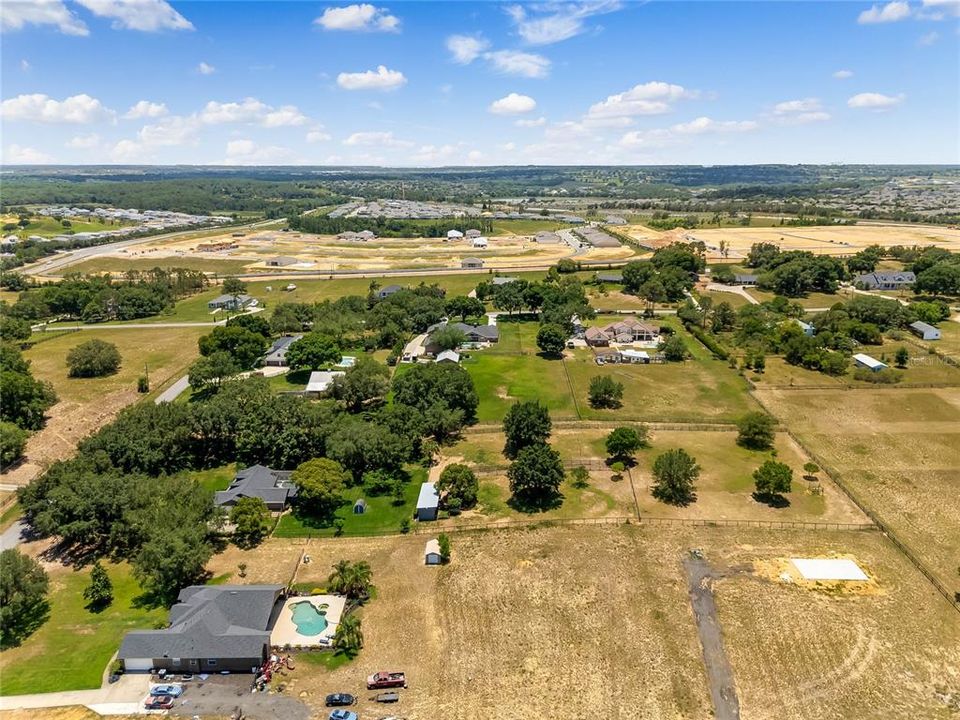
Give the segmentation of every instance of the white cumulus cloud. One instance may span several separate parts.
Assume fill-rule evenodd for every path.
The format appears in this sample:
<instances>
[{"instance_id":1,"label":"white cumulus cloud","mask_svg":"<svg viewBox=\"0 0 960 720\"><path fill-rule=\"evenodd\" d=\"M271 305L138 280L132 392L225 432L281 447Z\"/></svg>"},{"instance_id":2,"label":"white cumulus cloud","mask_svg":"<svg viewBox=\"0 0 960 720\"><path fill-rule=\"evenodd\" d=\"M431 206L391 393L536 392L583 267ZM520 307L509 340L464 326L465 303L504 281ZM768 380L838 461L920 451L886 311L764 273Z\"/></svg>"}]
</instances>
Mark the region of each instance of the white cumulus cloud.
<instances>
[{"instance_id":1,"label":"white cumulus cloud","mask_svg":"<svg viewBox=\"0 0 960 720\"><path fill-rule=\"evenodd\" d=\"M74 0L97 16L114 20L111 25L115 29L127 29L148 32L155 32L163 30L193 30L194 26L164 0Z\"/></svg>"},{"instance_id":2,"label":"white cumulus cloud","mask_svg":"<svg viewBox=\"0 0 960 720\"><path fill-rule=\"evenodd\" d=\"M3 164L45 164L53 162L53 158L49 155L45 153L30 147L21 146L17 144L12 144L7 146L3 154Z\"/></svg>"},{"instance_id":3,"label":"white cumulus cloud","mask_svg":"<svg viewBox=\"0 0 960 720\"><path fill-rule=\"evenodd\" d=\"M546 77L550 70L551 62L548 58L537 54L513 50L500 50L484 53L484 58L489 61L492 67L500 73L531 78L541 78Z\"/></svg>"},{"instance_id":4,"label":"white cumulus cloud","mask_svg":"<svg viewBox=\"0 0 960 720\"><path fill-rule=\"evenodd\" d=\"M931 31L921 36L917 41L919 46L924 47L928 47L933 45L940 39L940 34L936 31Z\"/></svg>"},{"instance_id":5,"label":"white cumulus cloud","mask_svg":"<svg viewBox=\"0 0 960 720\"><path fill-rule=\"evenodd\" d=\"M532 97L513 92L491 103L487 110L491 113L501 115L512 115L530 112L536 108L536 102Z\"/></svg>"},{"instance_id":6,"label":"white cumulus cloud","mask_svg":"<svg viewBox=\"0 0 960 720\"><path fill-rule=\"evenodd\" d=\"M0 106L0 117L10 121L29 121L47 123L63 123L86 124L114 117L114 113L102 105L99 100L86 94L73 95L60 102L44 94L30 94L4 100Z\"/></svg>"},{"instance_id":7,"label":"white cumulus cloud","mask_svg":"<svg viewBox=\"0 0 960 720\"><path fill-rule=\"evenodd\" d=\"M290 164L295 162L297 158L296 154L288 148L274 145L262 146L248 139L229 140L226 146L226 157L223 164L245 165L256 164Z\"/></svg>"},{"instance_id":8,"label":"white cumulus cloud","mask_svg":"<svg viewBox=\"0 0 960 720\"><path fill-rule=\"evenodd\" d=\"M286 105L275 108L255 98L249 97L239 102L222 103L215 101L208 102L197 116L199 122L209 125L232 123L256 123L268 128L300 126L310 123L309 118L293 105Z\"/></svg>"},{"instance_id":9,"label":"white cumulus cloud","mask_svg":"<svg viewBox=\"0 0 960 720\"><path fill-rule=\"evenodd\" d=\"M391 131L370 131L368 132L357 132L352 134L342 142L348 146L370 146L404 148L411 147L415 144L409 141L397 139Z\"/></svg>"},{"instance_id":10,"label":"white cumulus cloud","mask_svg":"<svg viewBox=\"0 0 960 720\"><path fill-rule=\"evenodd\" d=\"M89 36L89 31L85 23L69 10L61 0L4 0L0 9L0 26L4 31L11 30L19 30L28 25L50 25L56 27L61 33L76 36Z\"/></svg>"},{"instance_id":11,"label":"white cumulus cloud","mask_svg":"<svg viewBox=\"0 0 960 720\"><path fill-rule=\"evenodd\" d=\"M389 69L383 65L379 65L376 70L370 70L363 72L348 73L344 72L337 75L337 84L342 88L348 90L393 90L403 86L407 81L402 72Z\"/></svg>"},{"instance_id":12,"label":"white cumulus cloud","mask_svg":"<svg viewBox=\"0 0 960 720\"><path fill-rule=\"evenodd\" d=\"M541 116L541 117L534 119L517 119L514 123L517 127L530 128L544 126L547 122L546 118Z\"/></svg>"},{"instance_id":13,"label":"white cumulus cloud","mask_svg":"<svg viewBox=\"0 0 960 720\"><path fill-rule=\"evenodd\" d=\"M559 42L580 34L587 29L586 20L593 16L613 12L621 7L619 0L587 0L583 2L556 2L530 5L526 6L514 5L507 8L508 13L516 25L518 34L526 42L533 45L544 45Z\"/></svg>"},{"instance_id":14,"label":"white cumulus cloud","mask_svg":"<svg viewBox=\"0 0 960 720\"><path fill-rule=\"evenodd\" d=\"M121 118L126 119L157 118L168 114L168 109L164 103L156 103L145 100L141 100L132 106Z\"/></svg>"},{"instance_id":15,"label":"white cumulus cloud","mask_svg":"<svg viewBox=\"0 0 960 720\"><path fill-rule=\"evenodd\" d=\"M325 129L321 126L317 126L308 131L306 135L306 141L309 143L318 143L327 141L331 139L331 135L325 131Z\"/></svg>"},{"instance_id":16,"label":"white cumulus cloud","mask_svg":"<svg viewBox=\"0 0 960 720\"><path fill-rule=\"evenodd\" d=\"M100 136L94 133L94 134L75 136L65 143L66 147L74 149L90 149L99 146L100 142Z\"/></svg>"},{"instance_id":17,"label":"white cumulus cloud","mask_svg":"<svg viewBox=\"0 0 960 720\"><path fill-rule=\"evenodd\" d=\"M446 40L446 48L450 52L454 62L461 64L468 64L472 62L484 52L490 45L489 41L479 36L463 35L451 35Z\"/></svg>"},{"instance_id":18,"label":"white cumulus cloud","mask_svg":"<svg viewBox=\"0 0 960 720\"><path fill-rule=\"evenodd\" d=\"M754 121L718 121L705 116L701 116L689 122L676 124L669 127L649 130L639 130L626 133L620 138L619 143L621 147L634 150L638 149L657 148L689 141L693 137L714 134L731 134L755 131L760 125Z\"/></svg>"},{"instance_id":19,"label":"white cumulus cloud","mask_svg":"<svg viewBox=\"0 0 960 720\"><path fill-rule=\"evenodd\" d=\"M847 69L842 69L834 72L832 76L836 79L848 79L853 77L854 73Z\"/></svg>"},{"instance_id":20,"label":"white cumulus cloud","mask_svg":"<svg viewBox=\"0 0 960 720\"><path fill-rule=\"evenodd\" d=\"M309 123L309 118L300 111L296 106L290 105L285 105L273 110L268 111L262 119L263 126L267 128L301 126Z\"/></svg>"},{"instance_id":21,"label":"white cumulus cloud","mask_svg":"<svg viewBox=\"0 0 960 720\"><path fill-rule=\"evenodd\" d=\"M399 31L400 21L385 8L378 8L371 4L351 4L344 7L333 7L325 9L322 15L314 20L315 24L326 30L337 31L368 31L395 32Z\"/></svg>"},{"instance_id":22,"label":"white cumulus cloud","mask_svg":"<svg viewBox=\"0 0 960 720\"><path fill-rule=\"evenodd\" d=\"M177 146L194 142L201 126L195 117L171 116L173 117L164 118L153 124L149 124L142 127L138 134L138 138L141 143L148 146Z\"/></svg>"},{"instance_id":23,"label":"white cumulus cloud","mask_svg":"<svg viewBox=\"0 0 960 720\"><path fill-rule=\"evenodd\" d=\"M900 94L895 96L891 96L878 93L867 92L855 95L848 99L847 105L851 108L881 110L890 108L901 104L905 98L904 94Z\"/></svg>"},{"instance_id":24,"label":"white cumulus cloud","mask_svg":"<svg viewBox=\"0 0 960 720\"><path fill-rule=\"evenodd\" d=\"M858 17L858 23L863 24L871 24L896 22L910 17L912 11L909 4L904 0L894 0L882 6L878 5L874 5L868 10L861 12Z\"/></svg>"},{"instance_id":25,"label":"white cumulus cloud","mask_svg":"<svg viewBox=\"0 0 960 720\"><path fill-rule=\"evenodd\" d=\"M699 97L699 91L686 89L682 86L658 81L653 81L639 84L624 92L609 96L604 100L591 106L587 116L592 119L618 117L629 117L641 115L654 115L669 112L676 101L683 99L693 99Z\"/></svg>"},{"instance_id":26,"label":"white cumulus cloud","mask_svg":"<svg viewBox=\"0 0 960 720\"><path fill-rule=\"evenodd\" d=\"M776 104L773 109L773 113L781 124L796 125L830 120L830 114L823 110L821 102L818 98L805 98L796 100L784 101Z\"/></svg>"},{"instance_id":27,"label":"white cumulus cloud","mask_svg":"<svg viewBox=\"0 0 960 720\"><path fill-rule=\"evenodd\" d=\"M216 72L216 68L212 65L202 61L197 65L196 71L202 75L211 75Z\"/></svg>"}]
</instances>

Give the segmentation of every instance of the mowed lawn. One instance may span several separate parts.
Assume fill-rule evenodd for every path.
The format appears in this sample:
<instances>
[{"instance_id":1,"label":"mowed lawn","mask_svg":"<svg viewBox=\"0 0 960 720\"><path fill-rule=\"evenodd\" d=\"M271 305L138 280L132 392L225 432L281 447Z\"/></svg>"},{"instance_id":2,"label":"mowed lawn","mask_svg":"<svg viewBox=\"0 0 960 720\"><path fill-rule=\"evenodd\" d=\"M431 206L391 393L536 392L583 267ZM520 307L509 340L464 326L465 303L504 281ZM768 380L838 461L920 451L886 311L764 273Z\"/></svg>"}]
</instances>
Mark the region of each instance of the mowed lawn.
<instances>
[{"instance_id":1,"label":"mowed lawn","mask_svg":"<svg viewBox=\"0 0 960 720\"><path fill-rule=\"evenodd\" d=\"M119 646L126 631L134 629L150 629L166 619L165 608L141 608L138 599L142 592L128 565L107 563L106 567L114 587L114 601L100 613L88 611L82 592L89 583L90 567L77 571L58 567L50 572L49 619L20 646L0 652L0 695L11 695L97 688L101 686L102 676L109 660Z\"/></svg>"},{"instance_id":2,"label":"mowed lawn","mask_svg":"<svg viewBox=\"0 0 960 720\"><path fill-rule=\"evenodd\" d=\"M576 419L577 415L569 384L561 360L547 360L535 355L496 354L479 351L463 362L463 367L470 373L480 400L476 418L482 423L499 423L511 406L517 401L538 400L548 408L554 418Z\"/></svg>"},{"instance_id":3,"label":"mowed lawn","mask_svg":"<svg viewBox=\"0 0 960 720\"><path fill-rule=\"evenodd\" d=\"M199 355L197 341L209 328L197 328L112 329L105 327L65 334L35 345L24 353L25 358L31 361L31 371L35 377L51 382L61 401L87 403L119 390L136 390L137 379L147 371L150 377L151 390L155 390L181 372ZM115 374L98 378L69 378L66 360L67 354L74 347L93 338L116 344L122 358L121 368Z\"/></svg>"},{"instance_id":4,"label":"mowed lawn","mask_svg":"<svg viewBox=\"0 0 960 720\"><path fill-rule=\"evenodd\" d=\"M425 468L412 466L408 468L410 476L404 487L404 502L400 505L394 504L391 494L372 496L367 494L362 487L349 487L344 494L344 502L334 515L344 521L343 536L358 536L400 532L400 524L405 517L412 520L421 483L426 482L427 474ZM317 522L311 519L289 512L282 517L274 533L274 537L330 537L334 535L334 529L331 524ZM364 514L353 514L354 502L360 498L365 499L368 508Z\"/></svg>"}]
</instances>

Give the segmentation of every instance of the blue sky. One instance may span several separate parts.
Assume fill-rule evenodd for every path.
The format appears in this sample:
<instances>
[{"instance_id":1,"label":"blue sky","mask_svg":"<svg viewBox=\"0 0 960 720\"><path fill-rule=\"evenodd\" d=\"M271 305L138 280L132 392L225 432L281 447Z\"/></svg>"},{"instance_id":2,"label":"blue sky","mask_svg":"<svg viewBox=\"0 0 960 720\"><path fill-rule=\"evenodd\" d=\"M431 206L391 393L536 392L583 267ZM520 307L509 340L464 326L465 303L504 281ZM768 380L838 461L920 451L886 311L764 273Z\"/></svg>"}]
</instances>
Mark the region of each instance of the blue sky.
<instances>
[{"instance_id":1,"label":"blue sky","mask_svg":"<svg viewBox=\"0 0 960 720\"><path fill-rule=\"evenodd\" d=\"M412 166L518 164L960 163L960 3L956 0L894 0L890 2L629 2L602 0L568 3L387 2L368 4L297 2L165 2L161 0L0 0L2 27L2 158L4 163L239 164L368 164Z\"/></svg>"}]
</instances>

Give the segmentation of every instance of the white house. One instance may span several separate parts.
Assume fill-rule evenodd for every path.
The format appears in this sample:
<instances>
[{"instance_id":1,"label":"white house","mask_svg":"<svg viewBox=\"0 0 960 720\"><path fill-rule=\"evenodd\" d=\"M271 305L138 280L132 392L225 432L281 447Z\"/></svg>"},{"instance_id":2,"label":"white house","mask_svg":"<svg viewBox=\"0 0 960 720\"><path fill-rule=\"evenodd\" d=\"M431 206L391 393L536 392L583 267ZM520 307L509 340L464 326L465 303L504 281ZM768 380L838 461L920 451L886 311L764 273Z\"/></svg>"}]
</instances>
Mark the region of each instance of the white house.
<instances>
[{"instance_id":1,"label":"white house","mask_svg":"<svg viewBox=\"0 0 960 720\"><path fill-rule=\"evenodd\" d=\"M912 333L924 340L937 340L941 339L941 331L937 328L922 321L918 321L910 324L909 328Z\"/></svg>"},{"instance_id":2,"label":"white house","mask_svg":"<svg viewBox=\"0 0 960 720\"><path fill-rule=\"evenodd\" d=\"M877 372L881 370L886 369L888 365L865 354L860 353L852 355L857 366L869 369L873 372Z\"/></svg>"},{"instance_id":3,"label":"white house","mask_svg":"<svg viewBox=\"0 0 960 720\"><path fill-rule=\"evenodd\" d=\"M448 241L456 241L462 239L464 236L464 234L458 230L452 229L447 232L446 236Z\"/></svg>"},{"instance_id":4,"label":"white house","mask_svg":"<svg viewBox=\"0 0 960 720\"><path fill-rule=\"evenodd\" d=\"M472 247L477 248L488 248L488 239L483 236L479 236L472 239Z\"/></svg>"},{"instance_id":5,"label":"white house","mask_svg":"<svg viewBox=\"0 0 960 720\"><path fill-rule=\"evenodd\" d=\"M440 565L442 562L439 543L437 539L430 539L425 543L424 561L426 565Z\"/></svg>"}]
</instances>

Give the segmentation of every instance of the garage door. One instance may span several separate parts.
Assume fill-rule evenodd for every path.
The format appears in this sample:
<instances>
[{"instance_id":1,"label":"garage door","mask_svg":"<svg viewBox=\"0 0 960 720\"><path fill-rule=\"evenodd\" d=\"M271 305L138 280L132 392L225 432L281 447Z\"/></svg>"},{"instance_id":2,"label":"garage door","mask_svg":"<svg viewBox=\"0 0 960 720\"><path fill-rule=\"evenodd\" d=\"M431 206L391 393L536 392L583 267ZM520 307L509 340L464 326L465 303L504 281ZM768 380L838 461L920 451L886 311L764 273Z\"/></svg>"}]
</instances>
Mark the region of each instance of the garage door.
<instances>
[{"instance_id":1,"label":"garage door","mask_svg":"<svg viewBox=\"0 0 960 720\"><path fill-rule=\"evenodd\" d=\"M153 666L153 660L148 658L130 658L124 660L124 664L126 671L130 672L145 671L151 670Z\"/></svg>"}]
</instances>

